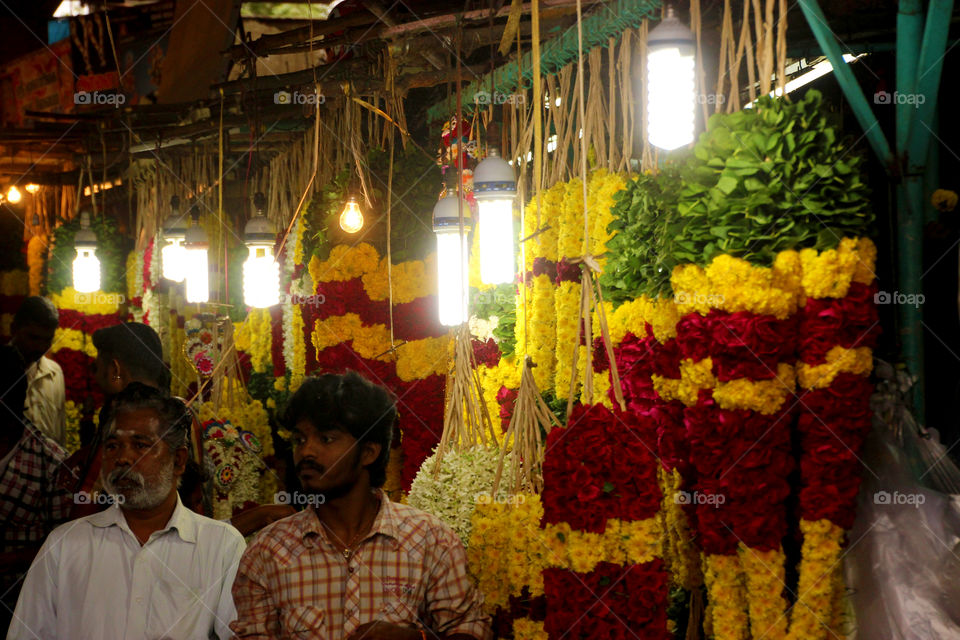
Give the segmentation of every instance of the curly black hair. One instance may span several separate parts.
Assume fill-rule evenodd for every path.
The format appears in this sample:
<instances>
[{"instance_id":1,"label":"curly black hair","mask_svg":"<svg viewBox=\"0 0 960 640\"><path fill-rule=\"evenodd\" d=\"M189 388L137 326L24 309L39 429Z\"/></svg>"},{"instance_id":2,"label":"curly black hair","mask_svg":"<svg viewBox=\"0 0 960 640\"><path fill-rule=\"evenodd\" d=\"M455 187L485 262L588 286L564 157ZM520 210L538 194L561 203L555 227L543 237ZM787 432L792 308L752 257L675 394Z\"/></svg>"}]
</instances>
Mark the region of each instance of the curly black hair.
<instances>
[{"instance_id":1,"label":"curly black hair","mask_svg":"<svg viewBox=\"0 0 960 640\"><path fill-rule=\"evenodd\" d=\"M370 475L370 484L375 487L382 487L386 479L386 471L397 413L394 395L389 390L368 380L353 370L342 374L326 374L308 377L290 399L284 412L282 422L285 427L292 429L300 420L307 419L317 430L336 429L349 433L361 443L369 442L382 445L377 459L366 467Z\"/></svg>"}]
</instances>

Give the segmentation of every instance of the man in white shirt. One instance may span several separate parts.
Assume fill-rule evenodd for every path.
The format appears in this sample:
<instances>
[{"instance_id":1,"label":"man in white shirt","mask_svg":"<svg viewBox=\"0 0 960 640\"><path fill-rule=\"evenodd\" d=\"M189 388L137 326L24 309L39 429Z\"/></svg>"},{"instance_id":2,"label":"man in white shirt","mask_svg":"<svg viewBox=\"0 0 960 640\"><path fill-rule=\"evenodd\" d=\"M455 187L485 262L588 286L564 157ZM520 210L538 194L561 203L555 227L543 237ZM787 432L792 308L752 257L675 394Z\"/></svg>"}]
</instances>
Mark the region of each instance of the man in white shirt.
<instances>
[{"instance_id":1,"label":"man in white shirt","mask_svg":"<svg viewBox=\"0 0 960 640\"><path fill-rule=\"evenodd\" d=\"M245 544L241 535L232 526L195 514L180 502L176 488L187 461L187 441L192 417L183 403L161 391L140 383L132 383L114 398L103 448L102 483L114 503L107 510L64 524L50 534L27 573L7 639L173 639L228 638L231 634L228 625L237 617L230 591Z\"/></svg>"},{"instance_id":2,"label":"man in white shirt","mask_svg":"<svg viewBox=\"0 0 960 640\"><path fill-rule=\"evenodd\" d=\"M48 299L38 296L32 296L25 299L16 313L11 327L12 337L10 344L17 349L24 361L28 385L24 409L25 417L45 435L61 446L65 446L66 426L64 377L60 366L45 355L51 346L59 323L59 312Z\"/></svg>"}]
</instances>

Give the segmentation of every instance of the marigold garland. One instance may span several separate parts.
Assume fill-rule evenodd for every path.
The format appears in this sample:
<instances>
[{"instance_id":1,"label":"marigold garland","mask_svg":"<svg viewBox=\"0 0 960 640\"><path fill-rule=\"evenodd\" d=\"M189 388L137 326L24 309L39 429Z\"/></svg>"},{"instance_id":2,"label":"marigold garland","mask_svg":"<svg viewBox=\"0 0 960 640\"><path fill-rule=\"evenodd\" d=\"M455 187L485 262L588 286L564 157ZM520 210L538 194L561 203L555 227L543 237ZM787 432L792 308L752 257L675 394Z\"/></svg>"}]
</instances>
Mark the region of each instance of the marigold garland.
<instances>
[{"instance_id":1,"label":"marigold garland","mask_svg":"<svg viewBox=\"0 0 960 640\"><path fill-rule=\"evenodd\" d=\"M354 246L348 245L337 245L331 251L327 260L323 261L313 255L307 269L315 283L334 281L343 281L352 279L377 270L380 258L375 248L367 243L360 243Z\"/></svg>"},{"instance_id":2,"label":"marigold garland","mask_svg":"<svg viewBox=\"0 0 960 640\"><path fill-rule=\"evenodd\" d=\"M873 369L873 352L869 347L858 347L851 350L838 345L830 349L827 353L827 362L822 365L809 365L801 361L797 365L797 379L801 387L809 389L815 389L829 387L840 373L850 373L858 375L868 375Z\"/></svg>"},{"instance_id":3,"label":"marigold garland","mask_svg":"<svg viewBox=\"0 0 960 640\"><path fill-rule=\"evenodd\" d=\"M778 363L776 379L756 381L744 378L734 380L727 382L718 382L712 395L722 409L748 409L766 415L770 415L777 412L783 405L787 398L791 396L795 387L794 367L786 363Z\"/></svg>"},{"instance_id":4,"label":"marigold garland","mask_svg":"<svg viewBox=\"0 0 960 640\"><path fill-rule=\"evenodd\" d=\"M118 313L120 304L123 296L99 291L88 293L79 293L71 287L67 287L60 293L51 293L50 298L52 303L59 309L68 309L82 312L89 315L108 315Z\"/></svg>"},{"instance_id":5,"label":"marigold garland","mask_svg":"<svg viewBox=\"0 0 960 640\"><path fill-rule=\"evenodd\" d=\"M719 555L711 554L704 557L704 576L710 607L711 635L718 640L746 640L748 627L746 594L743 584L739 557L735 555Z\"/></svg>"},{"instance_id":6,"label":"marigold garland","mask_svg":"<svg viewBox=\"0 0 960 640\"><path fill-rule=\"evenodd\" d=\"M877 252L874 243L868 238L843 238L837 248L819 252L813 249L805 249L800 252L803 273L802 284L805 295L811 298L842 298L847 295L851 282L869 284L876 279L875 266Z\"/></svg>"},{"instance_id":7,"label":"marigold garland","mask_svg":"<svg viewBox=\"0 0 960 640\"><path fill-rule=\"evenodd\" d=\"M42 290L49 242L47 237L43 235L36 235L30 238L27 248L27 255L29 291L29 295L40 295Z\"/></svg>"}]
</instances>

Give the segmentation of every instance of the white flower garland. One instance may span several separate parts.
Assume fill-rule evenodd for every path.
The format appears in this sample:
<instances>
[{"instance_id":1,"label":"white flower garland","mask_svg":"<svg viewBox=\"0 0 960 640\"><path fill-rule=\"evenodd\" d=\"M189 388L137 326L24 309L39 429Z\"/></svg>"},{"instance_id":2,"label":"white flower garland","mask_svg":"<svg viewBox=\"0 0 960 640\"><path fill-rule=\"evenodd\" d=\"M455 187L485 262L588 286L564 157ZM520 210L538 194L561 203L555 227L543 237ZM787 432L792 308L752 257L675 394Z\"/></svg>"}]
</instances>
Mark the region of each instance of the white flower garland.
<instances>
[{"instance_id":1,"label":"white flower garland","mask_svg":"<svg viewBox=\"0 0 960 640\"><path fill-rule=\"evenodd\" d=\"M434 470L435 452L425 460L412 483L407 502L412 506L437 516L453 529L461 538L465 546L468 542L471 531L471 519L477 503L502 502L507 501L506 481L502 482L496 496L492 496L491 491L499 460L500 451L478 446L462 452L449 451L444 454L440 470L435 477ZM510 453L505 459L505 469L509 469Z\"/></svg>"}]
</instances>

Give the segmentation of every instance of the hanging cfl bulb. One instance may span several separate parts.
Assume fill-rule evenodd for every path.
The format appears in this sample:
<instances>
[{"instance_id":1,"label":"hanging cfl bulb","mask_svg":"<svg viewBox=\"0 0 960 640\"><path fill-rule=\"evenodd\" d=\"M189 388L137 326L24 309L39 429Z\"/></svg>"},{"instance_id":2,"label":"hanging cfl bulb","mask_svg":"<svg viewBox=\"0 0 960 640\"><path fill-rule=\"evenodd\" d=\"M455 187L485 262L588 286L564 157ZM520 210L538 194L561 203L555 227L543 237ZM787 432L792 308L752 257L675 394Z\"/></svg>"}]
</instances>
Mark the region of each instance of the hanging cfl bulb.
<instances>
[{"instance_id":1,"label":"hanging cfl bulb","mask_svg":"<svg viewBox=\"0 0 960 640\"><path fill-rule=\"evenodd\" d=\"M455 326L467 321L468 297L468 288L466 280L468 254L469 250L468 235L472 222L469 204L453 189L448 188L443 198L438 201L433 210L433 229L437 237L439 320L444 326ZM460 226L461 206L463 217L463 230Z\"/></svg>"},{"instance_id":2,"label":"hanging cfl bulb","mask_svg":"<svg viewBox=\"0 0 960 640\"><path fill-rule=\"evenodd\" d=\"M100 263L95 253L97 245L97 236L90 228L89 213L85 211L81 213L81 227L74 237L74 244L77 254L73 262L73 288L80 293L91 293L99 290L101 282Z\"/></svg>"},{"instance_id":3,"label":"hanging cfl bulb","mask_svg":"<svg viewBox=\"0 0 960 640\"><path fill-rule=\"evenodd\" d=\"M342 230L349 234L358 233L363 226L365 219L355 196L350 196L347 201L341 214L339 220L339 224Z\"/></svg>"},{"instance_id":4,"label":"hanging cfl bulb","mask_svg":"<svg viewBox=\"0 0 960 640\"><path fill-rule=\"evenodd\" d=\"M204 303L209 300L208 252L209 244L206 232L199 222L199 211L194 207L192 214L192 225L185 230L184 251L184 272L186 283L186 301L193 303Z\"/></svg>"},{"instance_id":5,"label":"hanging cfl bulb","mask_svg":"<svg viewBox=\"0 0 960 640\"><path fill-rule=\"evenodd\" d=\"M181 199L177 196L173 196L170 202L171 212L164 221L162 233L165 244L161 251L162 277L173 282L182 282L186 275L186 250L184 246L186 229L186 216L181 214L179 208Z\"/></svg>"},{"instance_id":6,"label":"hanging cfl bulb","mask_svg":"<svg viewBox=\"0 0 960 640\"><path fill-rule=\"evenodd\" d=\"M261 193L257 193L254 198L256 213L245 226L244 240L249 250L249 256L243 265L243 287L245 305L256 308L266 308L279 303L279 266L274 258L273 252L275 237L273 226L264 214L265 206L265 196Z\"/></svg>"},{"instance_id":7,"label":"hanging cfl bulb","mask_svg":"<svg viewBox=\"0 0 960 640\"><path fill-rule=\"evenodd\" d=\"M478 225L481 281L487 284L497 284L513 282L515 272L513 235L513 205L517 190L516 179L512 168L500 157L498 148L490 148L488 156L478 164L474 172L473 181L474 193L479 209L479 218Z\"/></svg>"},{"instance_id":8,"label":"hanging cfl bulb","mask_svg":"<svg viewBox=\"0 0 960 640\"><path fill-rule=\"evenodd\" d=\"M648 34L648 47L647 129L649 144L665 150L672 150L693 142L695 121L695 58L696 44L692 33L677 17L673 4L667 4L664 19Z\"/></svg>"},{"instance_id":9,"label":"hanging cfl bulb","mask_svg":"<svg viewBox=\"0 0 960 640\"><path fill-rule=\"evenodd\" d=\"M22 198L22 194L16 186L10 186L8 190L6 198L9 203L13 204L18 204Z\"/></svg>"},{"instance_id":10,"label":"hanging cfl bulb","mask_svg":"<svg viewBox=\"0 0 960 640\"><path fill-rule=\"evenodd\" d=\"M34 183L30 183L25 186L25 190L29 193L32 194L36 194L39 190L39 185Z\"/></svg>"}]
</instances>

